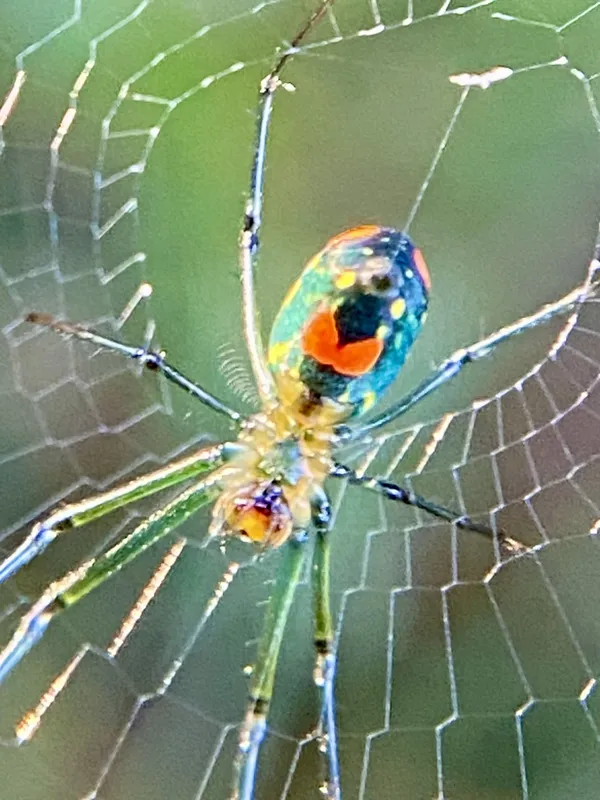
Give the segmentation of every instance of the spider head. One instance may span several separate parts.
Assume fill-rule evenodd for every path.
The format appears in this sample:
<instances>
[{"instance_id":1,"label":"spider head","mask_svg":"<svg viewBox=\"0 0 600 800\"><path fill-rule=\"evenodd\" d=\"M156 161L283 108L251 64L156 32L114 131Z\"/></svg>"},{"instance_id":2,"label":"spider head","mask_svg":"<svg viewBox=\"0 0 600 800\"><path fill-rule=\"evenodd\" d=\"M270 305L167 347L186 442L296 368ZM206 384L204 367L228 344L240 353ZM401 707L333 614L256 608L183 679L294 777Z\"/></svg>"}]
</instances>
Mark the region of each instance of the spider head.
<instances>
[{"instance_id":1,"label":"spider head","mask_svg":"<svg viewBox=\"0 0 600 800\"><path fill-rule=\"evenodd\" d=\"M257 480L223 493L214 507L211 533L216 534L234 535L265 547L278 547L291 536L293 528L293 516L279 481L266 479Z\"/></svg>"}]
</instances>

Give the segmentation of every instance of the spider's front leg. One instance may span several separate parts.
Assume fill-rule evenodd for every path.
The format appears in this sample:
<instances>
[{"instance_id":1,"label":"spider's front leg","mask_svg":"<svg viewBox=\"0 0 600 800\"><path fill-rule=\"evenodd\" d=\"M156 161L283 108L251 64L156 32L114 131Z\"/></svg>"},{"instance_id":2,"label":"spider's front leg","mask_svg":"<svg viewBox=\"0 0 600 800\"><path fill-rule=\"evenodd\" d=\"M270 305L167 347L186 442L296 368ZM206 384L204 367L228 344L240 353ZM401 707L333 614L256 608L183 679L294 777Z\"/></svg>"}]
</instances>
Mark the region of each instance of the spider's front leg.
<instances>
[{"instance_id":1,"label":"spider's front leg","mask_svg":"<svg viewBox=\"0 0 600 800\"><path fill-rule=\"evenodd\" d=\"M296 588L301 576L305 558L306 538L304 531L297 531L285 546L285 553L277 574L275 587L270 599L249 689L249 699L245 716L240 728L238 750L235 766L232 800L253 800L259 752L267 729L267 720L282 639ZM321 491L312 499L312 521L316 534L311 580L313 593L315 662L314 678L321 694L321 705L318 732L319 740L325 755L326 773L323 785L324 795L329 800L340 800L340 786L333 688L335 669L335 654L333 648L333 632L329 596L329 580L331 509L327 496Z\"/></svg>"},{"instance_id":2,"label":"spider's front leg","mask_svg":"<svg viewBox=\"0 0 600 800\"><path fill-rule=\"evenodd\" d=\"M84 563L60 579L51 584L23 618L8 644L0 653L0 682L39 641L52 621L65 610L76 603L156 542L179 526L200 508L215 499L220 490L224 467L195 483L145 520L131 533L105 553Z\"/></svg>"},{"instance_id":3,"label":"spider's front leg","mask_svg":"<svg viewBox=\"0 0 600 800\"><path fill-rule=\"evenodd\" d=\"M266 732L267 720L279 654L285 627L297 585L300 579L306 551L306 538L304 532L298 532L284 546L283 561L278 570L274 590L269 601L263 631L260 639L256 661L252 671L247 708L239 733L238 752L234 766L234 783L230 800L249 800L253 798L259 751Z\"/></svg>"},{"instance_id":4,"label":"spider's front leg","mask_svg":"<svg viewBox=\"0 0 600 800\"><path fill-rule=\"evenodd\" d=\"M341 795L334 694L334 684L336 661L334 646L334 634L330 604L330 534L332 522L332 512L328 497L323 491L313 499L313 522L316 532L316 538L313 556L311 581L313 594L314 634L314 644L316 652L314 679L321 695L321 705L319 727L319 735L322 752L324 753L326 772L323 786L324 796L330 800L339 800Z\"/></svg>"},{"instance_id":5,"label":"spider's front leg","mask_svg":"<svg viewBox=\"0 0 600 800\"><path fill-rule=\"evenodd\" d=\"M219 466L229 455L230 444L219 445L203 448L190 455L172 462L166 466L109 490L63 506L55 510L47 517L36 523L29 534L21 544L0 563L0 584L7 579L45 550L47 546L59 536L75 528L81 527L122 507L167 488L191 479Z\"/></svg>"}]
</instances>

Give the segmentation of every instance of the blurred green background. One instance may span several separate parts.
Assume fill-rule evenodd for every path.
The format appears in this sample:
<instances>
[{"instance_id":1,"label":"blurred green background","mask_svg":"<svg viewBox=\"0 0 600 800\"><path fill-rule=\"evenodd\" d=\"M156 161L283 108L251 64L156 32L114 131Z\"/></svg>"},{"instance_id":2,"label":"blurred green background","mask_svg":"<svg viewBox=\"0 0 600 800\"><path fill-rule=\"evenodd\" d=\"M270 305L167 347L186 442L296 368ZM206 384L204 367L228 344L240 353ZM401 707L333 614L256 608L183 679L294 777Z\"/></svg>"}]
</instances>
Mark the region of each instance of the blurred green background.
<instances>
[{"instance_id":1,"label":"blurred green background","mask_svg":"<svg viewBox=\"0 0 600 800\"><path fill-rule=\"evenodd\" d=\"M8 93L21 67L27 80L0 133L0 509L0 556L14 547L34 519L61 500L82 496L159 463L199 441L233 435L227 423L146 375L140 377L122 362L24 325L23 315L34 308L109 328L143 279L153 283L153 297L128 320L120 335L138 344L150 319L171 361L232 405L251 411L219 367L233 350L244 363L236 248L252 153L257 88L277 49L292 37L315 3L283 0L255 8L246 0L105 1L85 3L5 0L0 8L0 97ZM546 356L561 324L522 337L424 403L407 420L415 439L398 465L405 439L400 433L375 451L371 471L387 472L441 502L485 515L495 508L502 526L529 543L550 542L536 557L515 562L486 577L495 557L488 546L402 509L386 507L354 488L342 498L334 548L334 606L339 617L340 661L337 688L344 798L596 798L600 781L598 700L578 701L599 670L600 642L597 543L587 532L600 513L596 458L600 448L599 405L596 400L598 315L590 304L556 364ZM300 266L336 231L369 221L403 228L424 189L410 232L425 254L434 281L430 317L412 358L389 398L397 397L450 352L562 295L584 280L597 237L600 182L598 93L600 8L584 2L415 3L360 0L336 0L334 19L325 20L284 74L297 89L277 96L270 140L258 294L265 333ZM0 691L0 799L12 800L228 797L232 755L245 697L244 665L251 663L277 554L242 572L192 646L166 696L147 703L187 644L220 576L231 559L251 560L248 548L200 551L208 517L201 514L183 530L192 543L115 664L102 652L167 546L153 550L59 621ZM279 670L269 738L262 753L257 798L315 797L320 783L316 745L298 746L316 724L309 585L298 591ZM155 506L150 502L63 540L0 590L0 642L7 640L25 606L50 580L98 550ZM73 679L28 747L8 747L14 724L84 641L91 645ZM412 475L439 415L514 386L540 360L540 373L499 400L457 416L423 474ZM502 65L516 71L507 81L462 95L448 76ZM76 111L71 127L56 138L68 108Z\"/></svg>"}]
</instances>

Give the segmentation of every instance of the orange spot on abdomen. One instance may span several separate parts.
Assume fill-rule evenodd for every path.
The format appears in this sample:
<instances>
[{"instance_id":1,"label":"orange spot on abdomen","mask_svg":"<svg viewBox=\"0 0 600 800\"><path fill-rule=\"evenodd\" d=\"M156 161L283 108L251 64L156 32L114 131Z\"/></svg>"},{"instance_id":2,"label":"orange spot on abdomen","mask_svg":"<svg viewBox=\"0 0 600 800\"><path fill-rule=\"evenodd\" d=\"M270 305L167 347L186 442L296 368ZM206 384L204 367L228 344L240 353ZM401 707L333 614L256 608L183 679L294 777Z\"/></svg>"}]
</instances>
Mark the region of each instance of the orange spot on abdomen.
<instances>
[{"instance_id":1,"label":"orange spot on abdomen","mask_svg":"<svg viewBox=\"0 0 600 800\"><path fill-rule=\"evenodd\" d=\"M357 377L365 374L370 371L380 357L383 347L383 342L375 337L343 345L339 345L339 337L333 312L329 309L325 309L314 316L309 322L304 331L302 339L302 347L305 354L314 358L319 364L331 366L340 374L352 377Z\"/></svg>"},{"instance_id":2,"label":"orange spot on abdomen","mask_svg":"<svg viewBox=\"0 0 600 800\"><path fill-rule=\"evenodd\" d=\"M372 225L367 224L346 230L345 230L331 238L327 243L326 248L373 237L377 235L381 231L381 227L377 225Z\"/></svg>"}]
</instances>

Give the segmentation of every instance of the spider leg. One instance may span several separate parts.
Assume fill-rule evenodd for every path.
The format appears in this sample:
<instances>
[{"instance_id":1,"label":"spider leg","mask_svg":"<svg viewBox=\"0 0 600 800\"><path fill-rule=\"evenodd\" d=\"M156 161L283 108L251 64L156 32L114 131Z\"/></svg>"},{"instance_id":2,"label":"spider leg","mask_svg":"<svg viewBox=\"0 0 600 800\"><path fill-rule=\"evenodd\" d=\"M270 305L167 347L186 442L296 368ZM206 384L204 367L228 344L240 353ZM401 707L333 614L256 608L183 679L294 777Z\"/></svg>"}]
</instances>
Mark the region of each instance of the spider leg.
<instances>
[{"instance_id":1,"label":"spider leg","mask_svg":"<svg viewBox=\"0 0 600 800\"><path fill-rule=\"evenodd\" d=\"M324 796L330 800L339 800L341 795L335 712L334 683L336 664L336 657L334 649L334 635L330 605L330 551L331 507L328 499L324 492L321 496L313 499L313 521L316 531L312 578L314 621L314 644L316 652L314 679L321 695L321 704L319 734L325 756L326 770L324 786Z\"/></svg>"},{"instance_id":2,"label":"spider leg","mask_svg":"<svg viewBox=\"0 0 600 800\"><path fill-rule=\"evenodd\" d=\"M133 347L111 338L106 337L80 325L55 319L51 314L36 312L31 312L26 317L26 321L49 328L58 333L92 343L103 349L115 352L137 361L150 370L162 373L170 382L183 389L205 405L237 422L242 420L241 414L230 408L213 395L186 377L178 370L165 361L163 353L149 350L144 347Z\"/></svg>"},{"instance_id":3,"label":"spider leg","mask_svg":"<svg viewBox=\"0 0 600 800\"><path fill-rule=\"evenodd\" d=\"M259 752L265 734L267 717L272 694L279 653L286 623L296 588L301 576L306 550L304 538L299 534L286 545L282 563L278 570L274 591L270 597L263 630L259 644L256 662L253 668L249 689L249 699L245 715L239 731L238 751L234 766L234 784L230 800L252 800Z\"/></svg>"},{"instance_id":4,"label":"spider leg","mask_svg":"<svg viewBox=\"0 0 600 800\"><path fill-rule=\"evenodd\" d=\"M391 422L406 412L425 397L459 373L464 366L487 356L500 344L514 336L544 323L558 315L571 311L593 294L596 286L588 280L555 302L543 306L536 312L502 328L468 347L458 350L438 367L412 391L384 411L357 428L341 425L337 432L343 441L353 441Z\"/></svg>"},{"instance_id":5,"label":"spider leg","mask_svg":"<svg viewBox=\"0 0 600 800\"><path fill-rule=\"evenodd\" d=\"M228 445L217 445L201 449L192 454L107 491L61 507L53 511L47 518L36 523L27 537L9 556L0 563L0 584L42 552L58 536L74 528L82 526L119 508L169 487L190 479L221 464L226 457Z\"/></svg>"},{"instance_id":6,"label":"spider leg","mask_svg":"<svg viewBox=\"0 0 600 800\"><path fill-rule=\"evenodd\" d=\"M493 540L497 540L500 548L506 556L526 552L528 548L518 540L510 537L502 530L495 531L491 528L483 524L475 522L465 515L432 502L423 497L392 482L370 476L360 476L351 468L336 462L329 475L346 479L353 485L360 485L388 499L418 508L430 514L453 524L460 529L479 533Z\"/></svg>"},{"instance_id":7,"label":"spider leg","mask_svg":"<svg viewBox=\"0 0 600 800\"><path fill-rule=\"evenodd\" d=\"M265 403L275 398L275 385L265 357L265 353L260 330L258 310L256 305L254 285L255 261L259 246L259 232L262 220L262 205L267 143L275 92L281 84L280 75L285 65L293 53L313 27L317 24L334 0L322 0L319 6L292 41L289 49L281 55L271 72L261 81L259 93L256 136L248 199L246 205L239 242L239 261L242 285L242 306L244 334L254 376L261 400Z\"/></svg>"},{"instance_id":8,"label":"spider leg","mask_svg":"<svg viewBox=\"0 0 600 800\"><path fill-rule=\"evenodd\" d=\"M220 490L220 483L228 467L222 467L189 487L162 508L155 512L124 538L103 554L87 561L50 585L22 618L10 641L0 653L0 683L41 638L52 620L69 607L74 605L92 590L103 583L149 547L179 526L200 508L215 499Z\"/></svg>"}]
</instances>

